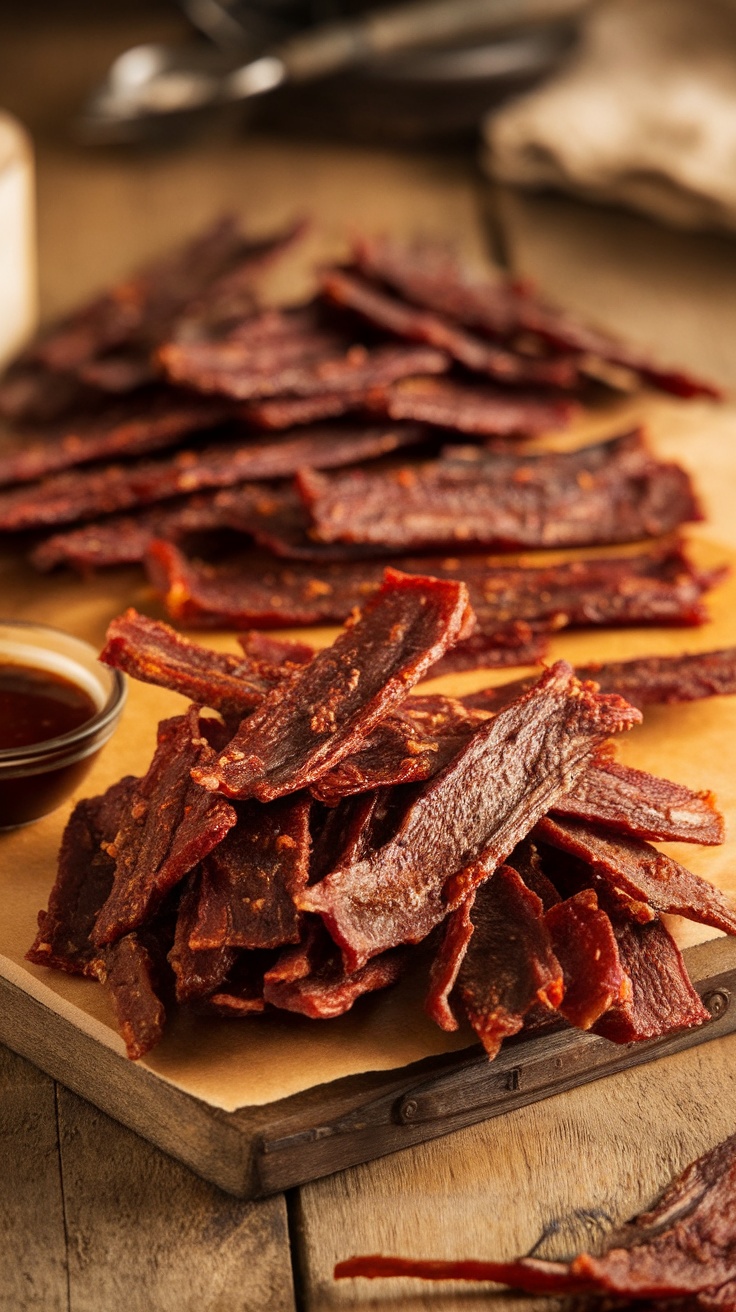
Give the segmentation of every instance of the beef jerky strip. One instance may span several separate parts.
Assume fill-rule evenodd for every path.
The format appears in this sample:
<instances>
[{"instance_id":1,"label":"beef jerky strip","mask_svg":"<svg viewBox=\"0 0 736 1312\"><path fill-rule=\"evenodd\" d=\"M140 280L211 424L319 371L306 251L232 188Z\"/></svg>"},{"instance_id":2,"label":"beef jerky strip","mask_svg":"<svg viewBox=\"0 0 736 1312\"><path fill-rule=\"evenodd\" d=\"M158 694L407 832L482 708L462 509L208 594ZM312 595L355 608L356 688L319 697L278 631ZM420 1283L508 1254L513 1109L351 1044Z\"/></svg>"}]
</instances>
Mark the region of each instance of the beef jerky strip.
<instances>
[{"instance_id":1,"label":"beef jerky strip","mask_svg":"<svg viewBox=\"0 0 736 1312\"><path fill-rule=\"evenodd\" d=\"M631 989L593 1024L594 1032L616 1043L625 1043L656 1038L683 1028L687 1028L707 1022L711 1018L692 985L679 949L663 923L657 919L647 924L629 923L614 916L613 922L621 964L631 983Z\"/></svg>"},{"instance_id":2,"label":"beef jerky strip","mask_svg":"<svg viewBox=\"0 0 736 1312\"><path fill-rule=\"evenodd\" d=\"M736 693L736 646L707 652L667 656L640 657L625 661L595 664L579 668L579 677L594 679L604 691L614 688L639 707L651 704L674 704L717 695L731 695Z\"/></svg>"},{"instance_id":3,"label":"beef jerky strip","mask_svg":"<svg viewBox=\"0 0 736 1312\"><path fill-rule=\"evenodd\" d=\"M564 428L575 411L570 403L530 393L513 392L467 384L454 379L413 377L402 379L378 390L368 401L368 409L396 421L412 421L480 437L527 437Z\"/></svg>"},{"instance_id":4,"label":"beef jerky strip","mask_svg":"<svg viewBox=\"0 0 736 1312\"><path fill-rule=\"evenodd\" d=\"M586 1293L636 1299L636 1306L647 1307L645 1299L669 1300L686 1297L682 1310L726 1306L734 1283L734 1240L736 1225L733 1201L736 1194L736 1134L711 1149L686 1167L666 1189L659 1202L649 1211L638 1216L608 1236L607 1247L599 1256L582 1253L568 1263L526 1257L508 1262L464 1261L435 1261L375 1255L351 1258L335 1265L335 1278L409 1276L433 1280L495 1281L529 1293L570 1294Z\"/></svg>"},{"instance_id":5,"label":"beef jerky strip","mask_svg":"<svg viewBox=\"0 0 736 1312\"><path fill-rule=\"evenodd\" d=\"M342 947L347 966L354 970L375 954L404 942L418 942L500 864L554 802L555 797L568 790L607 736L637 723L638 714L618 697L602 698L577 681L569 664L557 662L533 689L477 730L460 753L430 782L421 786L392 840L360 862L333 872L303 893L302 908L321 914L333 938Z\"/></svg>"},{"instance_id":6,"label":"beef jerky strip","mask_svg":"<svg viewBox=\"0 0 736 1312\"><path fill-rule=\"evenodd\" d=\"M222 726L201 720L199 707L193 707L184 715L161 722L158 731L157 748L147 774L138 783L130 807L108 852L117 859L112 891L99 912L91 938L98 947L110 943L142 924L161 903L166 893L212 850L236 822L236 812L227 802L206 793L191 781L190 771L197 763L215 756L205 733L215 736Z\"/></svg>"},{"instance_id":7,"label":"beef jerky strip","mask_svg":"<svg viewBox=\"0 0 736 1312\"><path fill-rule=\"evenodd\" d=\"M129 933L97 955L94 974L109 991L120 1031L126 1046L127 1055L132 1060L138 1060L159 1043L163 1035L165 1020L165 1007L159 995L160 987L156 962L146 943L136 933Z\"/></svg>"},{"instance_id":8,"label":"beef jerky strip","mask_svg":"<svg viewBox=\"0 0 736 1312\"><path fill-rule=\"evenodd\" d=\"M588 1030L606 1012L616 1004L629 1003L632 996L631 982L622 964L617 941L610 918L599 906L594 890L585 889L551 907L545 913L545 922L551 938L552 949L562 969L564 989L562 1000L557 1003L557 1008L569 1023L583 1030Z\"/></svg>"},{"instance_id":9,"label":"beef jerky strip","mask_svg":"<svg viewBox=\"0 0 736 1312\"><path fill-rule=\"evenodd\" d=\"M512 666L539 665L546 657L549 650L549 635L545 632L532 633L524 622L510 624L504 631L489 635L475 633L449 651L432 672L433 677L466 670L502 668Z\"/></svg>"},{"instance_id":10,"label":"beef jerky strip","mask_svg":"<svg viewBox=\"0 0 736 1312\"><path fill-rule=\"evenodd\" d=\"M283 799L264 806L257 802L245 803L238 810L238 822L203 862L196 920L190 932L189 947L199 950L227 946L252 949L267 948L299 942L300 918L294 900L308 880L310 843L309 822L310 800L302 795Z\"/></svg>"},{"instance_id":11,"label":"beef jerky strip","mask_svg":"<svg viewBox=\"0 0 736 1312\"><path fill-rule=\"evenodd\" d=\"M389 294L381 287L350 270L329 269L321 276L321 289L324 296L333 304L353 311L373 325L402 338L427 343L442 350L471 371L488 375L498 381L507 384L528 384L567 388L575 386L580 378L575 362L525 358L510 350L498 348L464 330L441 313L423 312Z\"/></svg>"},{"instance_id":12,"label":"beef jerky strip","mask_svg":"<svg viewBox=\"0 0 736 1312\"><path fill-rule=\"evenodd\" d=\"M613 900L625 914L644 923L660 912L675 914L736 935L736 907L724 893L644 841L599 829L580 820L547 816L538 822L535 833L539 839L585 863L592 886Z\"/></svg>"},{"instance_id":13,"label":"beef jerky strip","mask_svg":"<svg viewBox=\"0 0 736 1312\"><path fill-rule=\"evenodd\" d=\"M383 586L331 646L320 651L309 665L297 669L263 700L257 711L245 722L211 769L195 770L192 776L207 789L241 797L256 796L263 802L305 787L332 768L360 744L381 719L403 701L411 688L473 621L464 584L410 576L387 569Z\"/></svg>"},{"instance_id":14,"label":"beef jerky strip","mask_svg":"<svg viewBox=\"0 0 736 1312\"><path fill-rule=\"evenodd\" d=\"M554 1010L563 996L562 970L554 954L540 899L528 889L516 871L504 864L471 896L470 921L474 929L458 972L455 989L464 1012L491 1059L496 1055L504 1038L519 1032L529 1010L537 1003Z\"/></svg>"},{"instance_id":15,"label":"beef jerky strip","mask_svg":"<svg viewBox=\"0 0 736 1312\"><path fill-rule=\"evenodd\" d=\"M315 829L310 861L309 883L314 883L335 868L361 858L371 845L377 828L383 821L389 802L389 792L386 788L342 798L322 816Z\"/></svg>"},{"instance_id":16,"label":"beef jerky strip","mask_svg":"<svg viewBox=\"0 0 736 1312\"><path fill-rule=\"evenodd\" d=\"M26 956L29 961L73 973L97 977L93 962L100 955L89 940L97 914L111 891L116 863L102 844L111 844L129 808L131 798L138 781L132 776L126 776L100 796L81 800L75 807L64 830L59 854L56 880L50 894L47 910L39 913L37 936Z\"/></svg>"},{"instance_id":17,"label":"beef jerky strip","mask_svg":"<svg viewBox=\"0 0 736 1312\"><path fill-rule=\"evenodd\" d=\"M193 948L190 941L196 927L198 906L200 901L203 866L199 866L188 878L180 900L176 922L175 937L168 959L176 979L176 999L181 1003L200 1001L210 996L221 988L233 967L238 955L237 948L226 944L213 945L207 949Z\"/></svg>"},{"instance_id":18,"label":"beef jerky strip","mask_svg":"<svg viewBox=\"0 0 736 1312\"><path fill-rule=\"evenodd\" d=\"M264 491L255 501L249 493L249 485L244 489L232 489L220 494L228 502L228 524L235 530L251 534L258 545L278 556L288 559L318 561L371 560L381 555L392 554L388 548L316 543L309 535L310 518L296 488L282 484Z\"/></svg>"},{"instance_id":19,"label":"beef jerky strip","mask_svg":"<svg viewBox=\"0 0 736 1312\"><path fill-rule=\"evenodd\" d=\"M238 642L247 657L277 667L307 664L314 657L315 649L307 643L275 637L269 634L251 631L238 635Z\"/></svg>"},{"instance_id":20,"label":"beef jerky strip","mask_svg":"<svg viewBox=\"0 0 736 1312\"><path fill-rule=\"evenodd\" d=\"M713 793L695 792L687 787L613 761L603 761L592 765L577 781L570 794L557 800L553 808L554 814L580 819L616 832L647 840L691 842L717 846L725 840L725 822L716 808Z\"/></svg>"},{"instance_id":21,"label":"beef jerky strip","mask_svg":"<svg viewBox=\"0 0 736 1312\"><path fill-rule=\"evenodd\" d=\"M271 677L272 667L249 657L216 652L187 640L167 625L143 616L131 608L109 624L105 644L99 658L103 663L122 670L141 681L172 689L202 704L227 714L245 714L257 705L279 677Z\"/></svg>"},{"instance_id":22,"label":"beef jerky strip","mask_svg":"<svg viewBox=\"0 0 736 1312\"><path fill-rule=\"evenodd\" d=\"M351 427L345 425L304 430L296 436L262 439L243 444L218 445L195 451L184 451L167 458L128 466L114 465L53 475L37 484L0 493L0 532L67 523L164 501L183 494L211 488L228 487L245 480L287 477L304 465L326 468L377 457L422 441L422 430L413 426Z\"/></svg>"},{"instance_id":23,"label":"beef jerky strip","mask_svg":"<svg viewBox=\"0 0 736 1312\"><path fill-rule=\"evenodd\" d=\"M529 284L473 279L444 248L434 245L408 246L386 239L362 239L355 247L355 257L363 273L386 282L415 304L449 315L460 323L507 341L529 333L555 351L573 352L578 356L591 356L630 369L646 381L666 392L685 397L702 396L720 398L721 392L711 384L678 369L662 367L648 358L645 353L629 346L609 334L583 323L568 312L542 302L534 296Z\"/></svg>"},{"instance_id":24,"label":"beef jerky strip","mask_svg":"<svg viewBox=\"0 0 736 1312\"><path fill-rule=\"evenodd\" d=\"M341 416L368 408L368 403L374 393L374 388L365 388L348 391L326 391L309 396L268 398L247 404L240 412L241 416L249 425L266 430L280 430Z\"/></svg>"},{"instance_id":25,"label":"beef jerky strip","mask_svg":"<svg viewBox=\"0 0 736 1312\"><path fill-rule=\"evenodd\" d=\"M175 445L182 436L215 427L230 418L233 410L226 404L196 397L184 398L174 393L163 392L147 398L140 398L55 426L54 430L36 441L34 435L24 434L18 449L0 457L0 486L29 482L58 471L100 460L133 456Z\"/></svg>"},{"instance_id":26,"label":"beef jerky strip","mask_svg":"<svg viewBox=\"0 0 736 1312\"><path fill-rule=\"evenodd\" d=\"M688 476L679 466L656 461L637 432L571 453L519 456L487 454L464 460L457 458L378 472L358 470L327 476L304 470L298 477L299 488L313 519L313 535L317 540L383 544L399 548L440 548L461 543L502 549L581 546L630 541L661 535L701 516Z\"/></svg>"},{"instance_id":27,"label":"beef jerky strip","mask_svg":"<svg viewBox=\"0 0 736 1312\"><path fill-rule=\"evenodd\" d=\"M302 349L298 340L283 344L278 350L254 351L240 341L168 345L158 355L171 382L245 402L269 397L308 397L344 391L349 393L387 386L398 379L445 372L450 366L449 356L431 347L391 344L372 347L345 344L322 333L321 338L305 338Z\"/></svg>"},{"instance_id":28,"label":"beef jerky strip","mask_svg":"<svg viewBox=\"0 0 736 1312\"><path fill-rule=\"evenodd\" d=\"M277 1008L307 1015L313 1019L326 1019L345 1014L360 996L389 986L396 982L406 965L406 953L400 949L383 955L354 972L346 972L338 950L318 924L310 923L304 943L283 953L264 977L264 1000Z\"/></svg>"}]
</instances>

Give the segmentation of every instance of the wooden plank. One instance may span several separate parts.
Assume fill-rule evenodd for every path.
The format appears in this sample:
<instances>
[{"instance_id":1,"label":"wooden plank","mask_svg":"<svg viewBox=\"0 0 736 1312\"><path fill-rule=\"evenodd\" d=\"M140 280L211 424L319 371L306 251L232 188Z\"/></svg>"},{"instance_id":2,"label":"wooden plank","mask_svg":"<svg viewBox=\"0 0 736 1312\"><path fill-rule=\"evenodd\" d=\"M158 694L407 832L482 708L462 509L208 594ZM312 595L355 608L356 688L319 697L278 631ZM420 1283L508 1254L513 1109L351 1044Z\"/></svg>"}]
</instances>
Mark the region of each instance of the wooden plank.
<instances>
[{"instance_id":1,"label":"wooden plank","mask_svg":"<svg viewBox=\"0 0 736 1312\"><path fill-rule=\"evenodd\" d=\"M126 1060L11 984L0 979L0 1038L64 1083L221 1188L237 1196L251 1198L271 1194L475 1123L511 1113L517 1108L636 1065L650 1063L682 1048L718 1040L736 1027L736 942L721 938L686 950L690 975L714 1015L706 1026L657 1041L621 1047L578 1031L562 1030L512 1041L491 1064L477 1047L399 1069L339 1080L269 1104L226 1113L159 1080L152 1072Z\"/></svg>"},{"instance_id":2,"label":"wooden plank","mask_svg":"<svg viewBox=\"0 0 736 1312\"><path fill-rule=\"evenodd\" d=\"M58 1145L54 1082L20 1057L0 1046L0 1236L0 1311L5 1312L68 1312L68 1299L64 1211Z\"/></svg>"},{"instance_id":3,"label":"wooden plank","mask_svg":"<svg viewBox=\"0 0 736 1312\"><path fill-rule=\"evenodd\" d=\"M59 1088L59 1129L69 1250L69 1312L88 1312L123 1307L129 1312L148 1312L152 1309L174 1309L178 1312L278 1312L294 1312L294 1300L286 1209L284 1196L247 1204L198 1179L186 1169L67 1090Z\"/></svg>"}]
</instances>

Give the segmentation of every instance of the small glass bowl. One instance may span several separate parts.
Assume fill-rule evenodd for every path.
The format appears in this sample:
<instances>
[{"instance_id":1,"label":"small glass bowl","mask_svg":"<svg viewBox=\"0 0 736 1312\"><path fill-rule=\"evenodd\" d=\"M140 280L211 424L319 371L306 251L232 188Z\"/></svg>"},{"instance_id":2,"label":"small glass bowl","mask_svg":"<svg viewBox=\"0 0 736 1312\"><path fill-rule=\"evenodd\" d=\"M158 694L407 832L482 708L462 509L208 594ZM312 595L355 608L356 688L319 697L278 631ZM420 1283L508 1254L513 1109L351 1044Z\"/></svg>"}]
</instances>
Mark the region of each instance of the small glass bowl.
<instances>
[{"instance_id":1,"label":"small glass bowl","mask_svg":"<svg viewBox=\"0 0 736 1312\"><path fill-rule=\"evenodd\" d=\"M127 694L125 675L101 663L93 646L65 632L44 624L0 619L0 666L8 663L52 672L74 683L90 696L97 709L87 721L66 733L26 746L0 749L0 830L15 828L32 822L56 809L77 787L116 728Z\"/></svg>"}]
</instances>

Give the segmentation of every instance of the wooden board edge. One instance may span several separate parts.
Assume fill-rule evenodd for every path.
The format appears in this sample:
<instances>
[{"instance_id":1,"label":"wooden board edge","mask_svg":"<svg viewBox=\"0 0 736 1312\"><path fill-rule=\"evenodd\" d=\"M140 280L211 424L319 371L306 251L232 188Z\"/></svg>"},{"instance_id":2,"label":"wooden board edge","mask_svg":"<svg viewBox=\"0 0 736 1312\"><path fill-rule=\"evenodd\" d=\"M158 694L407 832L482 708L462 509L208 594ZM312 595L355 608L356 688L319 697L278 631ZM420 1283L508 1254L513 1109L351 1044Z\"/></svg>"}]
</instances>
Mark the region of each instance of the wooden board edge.
<instances>
[{"instance_id":1,"label":"wooden board edge","mask_svg":"<svg viewBox=\"0 0 736 1312\"><path fill-rule=\"evenodd\" d=\"M692 980L713 1016L704 1026L661 1040L622 1046L564 1027L507 1042L495 1062L489 1062L478 1046L416 1063L407 1068L356 1075L268 1104L227 1113L158 1079L153 1073L105 1047L15 985L0 977L0 1041L67 1087L225 1191L243 1199L266 1196L496 1116L577 1086L736 1031L736 940L720 938L686 950L684 954Z\"/></svg>"}]
</instances>

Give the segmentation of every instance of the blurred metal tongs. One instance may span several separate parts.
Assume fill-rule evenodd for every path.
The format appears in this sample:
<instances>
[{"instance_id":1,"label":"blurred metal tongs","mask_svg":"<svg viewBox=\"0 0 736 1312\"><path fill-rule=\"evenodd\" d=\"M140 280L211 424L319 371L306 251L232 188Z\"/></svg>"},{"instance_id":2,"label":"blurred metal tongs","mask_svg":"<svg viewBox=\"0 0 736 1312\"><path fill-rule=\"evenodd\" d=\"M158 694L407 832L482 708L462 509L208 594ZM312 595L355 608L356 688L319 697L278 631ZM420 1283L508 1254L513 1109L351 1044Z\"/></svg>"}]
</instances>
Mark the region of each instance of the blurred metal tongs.
<instances>
[{"instance_id":1,"label":"blurred metal tongs","mask_svg":"<svg viewBox=\"0 0 736 1312\"><path fill-rule=\"evenodd\" d=\"M257 57L234 67L224 65L222 52L208 45L175 48L156 44L141 45L128 50L114 61L103 85L92 95L77 126L86 141L101 143L139 139L152 124L169 116L246 101L288 84L300 84L391 56L440 46L470 37L486 38L498 33L575 18L591 0L417 0L413 3L368 12L343 20L322 24L289 37Z\"/></svg>"}]
</instances>

